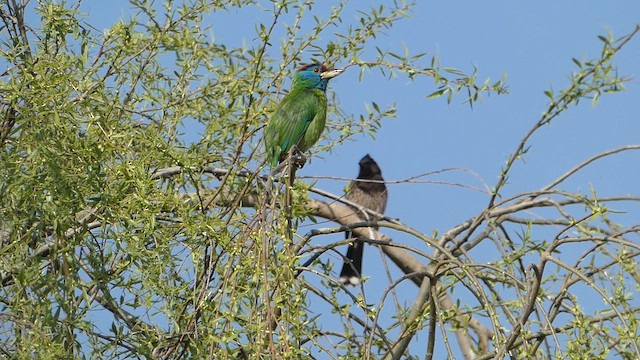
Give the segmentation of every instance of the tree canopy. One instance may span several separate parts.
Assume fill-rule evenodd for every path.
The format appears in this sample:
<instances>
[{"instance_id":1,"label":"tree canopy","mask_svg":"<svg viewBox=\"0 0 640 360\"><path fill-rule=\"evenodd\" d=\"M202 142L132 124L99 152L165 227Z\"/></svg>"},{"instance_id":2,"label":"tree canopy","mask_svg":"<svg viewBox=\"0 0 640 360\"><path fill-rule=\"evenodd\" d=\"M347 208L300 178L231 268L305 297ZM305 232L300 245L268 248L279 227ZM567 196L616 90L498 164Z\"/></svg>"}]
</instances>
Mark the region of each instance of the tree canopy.
<instances>
[{"instance_id":1,"label":"tree canopy","mask_svg":"<svg viewBox=\"0 0 640 360\"><path fill-rule=\"evenodd\" d=\"M371 7L338 0L322 12L314 1L130 1L131 12L106 29L94 28L77 3L11 0L0 3L0 57L4 70L0 78L0 351L6 358L403 358L458 356L468 359L513 358L639 358L638 323L638 212L630 213L623 224L611 220L611 204L638 204L640 196L565 191L562 183L597 160L640 149L640 145L631 144L592 156L544 186L514 195L502 194L514 165L527 156L534 135L579 102L622 91L630 78L616 70L616 54L637 40L640 24L622 37L601 36L602 51L586 60L574 60L576 68L566 89L545 91L549 102L509 156L496 181L485 189L486 206L464 222L428 235L393 217L351 208L339 194L331 194L303 178L286 185L286 174L276 177L273 194L265 191L266 176L263 129L297 64L310 60L340 66L360 74L430 80L425 101L462 101L473 105L484 96L507 94L507 85L502 81L478 79L477 72L441 66L438 56L393 52L368 45L409 14L413 4L400 1ZM326 236L348 230L377 247L404 273L390 278L382 295L342 286L335 280L342 247L354 239L322 242ZM363 133L375 135L385 118L396 116L396 109L371 102L359 113L347 113L329 91L331 117L316 155ZM237 48L216 41L210 30L210 20L247 8L260 9L264 15L253 24L255 40ZM600 296L606 306L593 310L580 306L586 293ZM410 235L415 241L408 245L394 240L394 234ZM498 259L480 260L483 248L498 254ZM345 8L358 7L358 18L344 17ZM412 293L397 288L413 282ZM365 223L357 213L368 213Z\"/></svg>"}]
</instances>

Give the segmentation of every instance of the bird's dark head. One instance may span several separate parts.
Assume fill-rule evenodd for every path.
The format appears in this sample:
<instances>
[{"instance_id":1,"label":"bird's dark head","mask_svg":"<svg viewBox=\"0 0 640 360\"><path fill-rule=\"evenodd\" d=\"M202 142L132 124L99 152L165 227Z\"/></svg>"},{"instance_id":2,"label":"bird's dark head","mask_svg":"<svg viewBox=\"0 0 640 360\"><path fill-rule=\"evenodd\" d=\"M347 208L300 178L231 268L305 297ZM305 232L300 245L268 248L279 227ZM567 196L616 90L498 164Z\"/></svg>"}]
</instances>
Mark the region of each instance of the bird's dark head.
<instances>
[{"instance_id":1,"label":"bird's dark head","mask_svg":"<svg viewBox=\"0 0 640 360\"><path fill-rule=\"evenodd\" d=\"M372 159L368 153L360 160L359 164L360 168L358 178L361 179L365 179L382 180L381 170L376 162Z\"/></svg>"},{"instance_id":2,"label":"bird's dark head","mask_svg":"<svg viewBox=\"0 0 640 360\"><path fill-rule=\"evenodd\" d=\"M312 89L314 88L326 91L327 85L329 80L339 75L343 72L343 69L337 69L329 70L325 65L314 63L300 66L297 70L296 74L294 75L292 88L303 88Z\"/></svg>"}]
</instances>

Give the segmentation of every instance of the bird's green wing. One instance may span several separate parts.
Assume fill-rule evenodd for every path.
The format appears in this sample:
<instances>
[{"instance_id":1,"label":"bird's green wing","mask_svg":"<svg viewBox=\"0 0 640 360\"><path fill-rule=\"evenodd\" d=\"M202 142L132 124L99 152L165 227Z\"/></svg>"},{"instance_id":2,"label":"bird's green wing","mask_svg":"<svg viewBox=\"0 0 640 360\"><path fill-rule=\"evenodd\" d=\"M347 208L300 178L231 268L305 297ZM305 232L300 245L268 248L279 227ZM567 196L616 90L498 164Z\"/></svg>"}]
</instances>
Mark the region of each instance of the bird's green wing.
<instances>
[{"instance_id":1,"label":"bird's green wing","mask_svg":"<svg viewBox=\"0 0 640 360\"><path fill-rule=\"evenodd\" d=\"M283 98L283 99L276 109L266 129L266 137L268 156L272 166L276 165L294 145L299 145L303 139L310 125L316 118L319 113L326 114L326 101L322 97L324 94L320 91L309 89L303 89L298 91L293 91ZM301 151L307 151L309 148L300 148Z\"/></svg>"}]
</instances>

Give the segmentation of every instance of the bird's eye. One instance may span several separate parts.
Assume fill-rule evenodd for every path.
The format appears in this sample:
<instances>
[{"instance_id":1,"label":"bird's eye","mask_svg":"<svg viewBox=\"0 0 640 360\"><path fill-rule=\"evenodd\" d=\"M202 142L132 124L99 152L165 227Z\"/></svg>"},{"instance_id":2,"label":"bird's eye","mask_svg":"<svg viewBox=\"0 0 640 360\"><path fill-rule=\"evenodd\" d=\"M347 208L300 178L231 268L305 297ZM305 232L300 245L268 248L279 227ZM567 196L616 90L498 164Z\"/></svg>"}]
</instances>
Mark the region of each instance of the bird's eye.
<instances>
[{"instance_id":1,"label":"bird's eye","mask_svg":"<svg viewBox=\"0 0 640 360\"><path fill-rule=\"evenodd\" d=\"M318 73L319 72L319 68L314 68L313 72Z\"/></svg>"}]
</instances>

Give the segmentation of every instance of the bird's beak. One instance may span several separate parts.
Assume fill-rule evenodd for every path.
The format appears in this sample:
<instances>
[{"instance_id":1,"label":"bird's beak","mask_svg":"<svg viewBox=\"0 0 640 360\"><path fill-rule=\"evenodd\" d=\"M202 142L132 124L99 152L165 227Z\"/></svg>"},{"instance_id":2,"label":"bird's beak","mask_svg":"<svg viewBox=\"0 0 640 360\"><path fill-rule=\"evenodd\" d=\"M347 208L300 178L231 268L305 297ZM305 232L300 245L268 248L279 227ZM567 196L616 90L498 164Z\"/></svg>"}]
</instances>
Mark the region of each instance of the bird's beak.
<instances>
[{"instance_id":1,"label":"bird's beak","mask_svg":"<svg viewBox=\"0 0 640 360\"><path fill-rule=\"evenodd\" d=\"M344 72L344 69L332 69L334 70L329 70L321 73L320 75L321 79L331 79L338 76L343 72Z\"/></svg>"}]
</instances>

